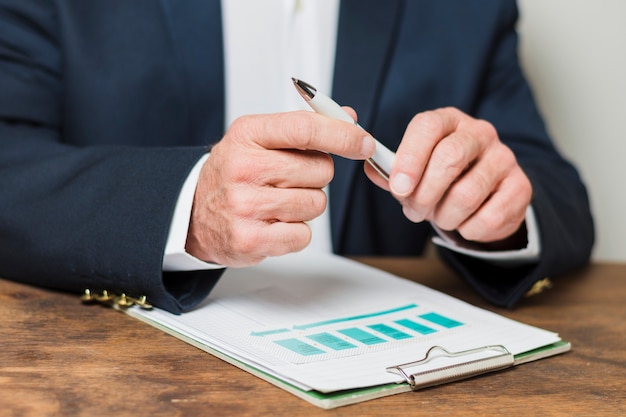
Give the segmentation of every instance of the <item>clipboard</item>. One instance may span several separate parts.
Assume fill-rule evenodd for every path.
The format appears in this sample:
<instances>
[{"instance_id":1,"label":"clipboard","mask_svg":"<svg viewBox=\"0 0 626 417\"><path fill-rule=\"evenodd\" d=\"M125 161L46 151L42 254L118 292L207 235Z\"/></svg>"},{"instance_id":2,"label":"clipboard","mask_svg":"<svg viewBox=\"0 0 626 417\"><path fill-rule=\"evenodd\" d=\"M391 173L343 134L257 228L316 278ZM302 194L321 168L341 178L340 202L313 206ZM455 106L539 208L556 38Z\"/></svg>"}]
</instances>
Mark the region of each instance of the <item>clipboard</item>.
<instances>
[{"instance_id":1,"label":"clipboard","mask_svg":"<svg viewBox=\"0 0 626 417\"><path fill-rule=\"evenodd\" d=\"M484 374L505 370L514 366L564 353L572 349L569 342L561 341L513 356L504 346L490 347L482 347L461 352L448 352L445 348L438 346L433 346L427 353L425 357L414 362L389 366L386 371L402 374L406 381L399 383L391 383L373 386L330 392L322 392L314 390L305 390L278 377L212 348L196 339L190 338L168 327L148 319L147 315L143 314L136 315L139 309L128 310L129 314L177 338L276 386L303 400L323 409L331 409L403 393L415 392L425 388L459 381ZM499 353L495 356L474 361L470 361L450 367L443 367L433 372L429 371L413 373L408 373L408 369L418 367L436 350L440 350L451 356L461 356L479 351L493 350Z\"/></svg>"},{"instance_id":2,"label":"clipboard","mask_svg":"<svg viewBox=\"0 0 626 417\"><path fill-rule=\"evenodd\" d=\"M254 267L228 270L204 304L194 311L177 316L158 309L148 311L135 306L123 310L128 314L275 385L316 406L327 409L457 381L488 373L503 371L514 366L569 351L572 347L555 333L514 321L468 304L413 282L336 255L298 253L269 259ZM371 335L370 339L355 340L353 329ZM407 338L384 332L383 326L392 327ZM309 350L300 351L285 340L307 345ZM401 308L383 308L390 305Z\"/></svg>"},{"instance_id":3,"label":"clipboard","mask_svg":"<svg viewBox=\"0 0 626 417\"><path fill-rule=\"evenodd\" d=\"M402 375L412 390L418 390L424 388L468 378L486 373L504 369L514 365L514 356L502 345L495 345L470 349L459 352L451 352L441 346L433 346L428 350L423 358L416 361L397 365L386 368L390 372L395 372ZM459 357L470 357L475 354L494 351L494 355L468 360L458 364L443 367L427 371L420 371L419 366L429 361L436 360L436 353L442 353L444 357L452 358Z\"/></svg>"}]
</instances>

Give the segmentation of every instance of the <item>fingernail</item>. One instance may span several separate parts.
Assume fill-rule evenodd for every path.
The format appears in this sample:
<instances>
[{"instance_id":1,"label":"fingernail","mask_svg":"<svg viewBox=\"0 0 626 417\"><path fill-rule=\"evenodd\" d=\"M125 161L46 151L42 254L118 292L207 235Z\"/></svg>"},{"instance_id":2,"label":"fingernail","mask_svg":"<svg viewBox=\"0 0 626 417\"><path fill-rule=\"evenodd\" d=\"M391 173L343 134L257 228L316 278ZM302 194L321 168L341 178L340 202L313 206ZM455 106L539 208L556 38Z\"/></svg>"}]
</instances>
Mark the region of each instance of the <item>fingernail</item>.
<instances>
[{"instance_id":1,"label":"fingernail","mask_svg":"<svg viewBox=\"0 0 626 417\"><path fill-rule=\"evenodd\" d=\"M407 175L402 173L397 173L391 180L390 185L391 189L395 194L402 195L407 195L411 192L413 187L411 178Z\"/></svg>"},{"instance_id":2,"label":"fingernail","mask_svg":"<svg viewBox=\"0 0 626 417\"><path fill-rule=\"evenodd\" d=\"M362 139L361 154L366 158L368 158L373 155L373 154L375 150L375 143L374 139L370 136L367 136Z\"/></svg>"}]
</instances>

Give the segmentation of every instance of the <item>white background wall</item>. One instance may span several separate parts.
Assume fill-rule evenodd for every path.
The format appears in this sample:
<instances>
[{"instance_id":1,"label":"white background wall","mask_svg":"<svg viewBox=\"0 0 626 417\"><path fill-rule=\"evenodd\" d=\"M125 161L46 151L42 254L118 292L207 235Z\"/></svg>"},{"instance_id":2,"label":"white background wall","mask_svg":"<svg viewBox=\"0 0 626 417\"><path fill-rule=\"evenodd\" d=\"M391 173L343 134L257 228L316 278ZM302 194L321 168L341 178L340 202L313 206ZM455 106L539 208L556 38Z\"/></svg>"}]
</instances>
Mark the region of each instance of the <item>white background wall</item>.
<instances>
[{"instance_id":1,"label":"white background wall","mask_svg":"<svg viewBox=\"0 0 626 417\"><path fill-rule=\"evenodd\" d=\"M550 132L563 154L577 165L590 194L592 208L596 222L596 243L593 258L600 261L626 261L626 0L518 0L520 11L519 29L521 42L520 49L522 63Z\"/></svg>"}]
</instances>

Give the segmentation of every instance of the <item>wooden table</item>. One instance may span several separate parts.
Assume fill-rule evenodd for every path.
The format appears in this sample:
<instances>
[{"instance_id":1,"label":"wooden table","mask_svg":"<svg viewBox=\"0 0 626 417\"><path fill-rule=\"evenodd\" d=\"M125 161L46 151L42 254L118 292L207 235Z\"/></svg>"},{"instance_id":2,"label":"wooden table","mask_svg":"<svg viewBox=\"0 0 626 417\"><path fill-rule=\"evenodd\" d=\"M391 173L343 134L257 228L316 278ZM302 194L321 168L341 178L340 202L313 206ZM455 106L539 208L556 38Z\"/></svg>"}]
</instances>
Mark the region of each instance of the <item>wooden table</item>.
<instances>
[{"instance_id":1,"label":"wooden table","mask_svg":"<svg viewBox=\"0 0 626 417\"><path fill-rule=\"evenodd\" d=\"M626 415L626 264L596 264L557 281L553 289L526 300L515 310L494 309L481 300L466 284L436 260L367 258L361 260L517 320L558 332L574 346L571 352L497 373L420 391L406 393L326 411L315 407L270 384L111 308L82 305L78 297L0 280L0 415L5 416L195 416L388 416L520 415L609 416Z\"/></svg>"}]
</instances>

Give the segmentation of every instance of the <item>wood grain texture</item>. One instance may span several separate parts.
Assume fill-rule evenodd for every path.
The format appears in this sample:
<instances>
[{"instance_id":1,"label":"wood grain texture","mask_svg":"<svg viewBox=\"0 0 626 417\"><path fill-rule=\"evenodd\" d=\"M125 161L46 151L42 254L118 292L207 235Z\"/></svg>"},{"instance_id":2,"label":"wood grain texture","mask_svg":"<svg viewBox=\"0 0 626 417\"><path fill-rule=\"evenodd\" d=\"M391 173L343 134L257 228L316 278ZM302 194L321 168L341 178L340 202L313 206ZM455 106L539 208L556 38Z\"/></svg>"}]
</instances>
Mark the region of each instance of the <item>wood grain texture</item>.
<instances>
[{"instance_id":1,"label":"wood grain texture","mask_svg":"<svg viewBox=\"0 0 626 417\"><path fill-rule=\"evenodd\" d=\"M553 289L526 300L515 310L494 309L486 304L460 279L434 259L361 258L363 262L385 269L511 318L558 332L574 346L571 352L490 375L410 393L406 393L327 411L319 409L266 382L164 333L110 308L81 304L77 296L32 287L0 279L0 416L101 416L105 415L180 416L420 416L489 415L606 416L626 415L626 264L596 264L556 281Z\"/></svg>"}]
</instances>

